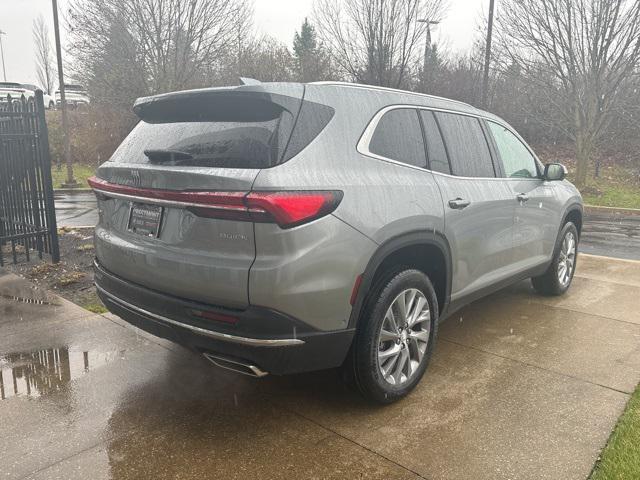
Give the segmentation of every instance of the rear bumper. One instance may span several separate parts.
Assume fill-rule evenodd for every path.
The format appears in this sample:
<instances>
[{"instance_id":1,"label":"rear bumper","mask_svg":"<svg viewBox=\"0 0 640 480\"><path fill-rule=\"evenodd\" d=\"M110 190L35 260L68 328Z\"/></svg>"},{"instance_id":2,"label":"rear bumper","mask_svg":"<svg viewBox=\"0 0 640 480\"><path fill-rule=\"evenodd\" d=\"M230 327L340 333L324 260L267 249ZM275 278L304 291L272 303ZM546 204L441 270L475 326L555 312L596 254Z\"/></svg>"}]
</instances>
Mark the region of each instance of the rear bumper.
<instances>
[{"instance_id":1,"label":"rear bumper","mask_svg":"<svg viewBox=\"0 0 640 480\"><path fill-rule=\"evenodd\" d=\"M344 361L354 334L353 329L328 332L318 331L298 320L270 309L252 306L244 310L231 310L190 301L161 293L130 282L107 271L95 262L95 281L99 297L109 310L131 324L154 335L176 342L200 353L212 353L252 363L267 372L280 375L337 367ZM234 324L225 323L196 317L193 313L205 311L238 319Z\"/></svg>"}]
</instances>

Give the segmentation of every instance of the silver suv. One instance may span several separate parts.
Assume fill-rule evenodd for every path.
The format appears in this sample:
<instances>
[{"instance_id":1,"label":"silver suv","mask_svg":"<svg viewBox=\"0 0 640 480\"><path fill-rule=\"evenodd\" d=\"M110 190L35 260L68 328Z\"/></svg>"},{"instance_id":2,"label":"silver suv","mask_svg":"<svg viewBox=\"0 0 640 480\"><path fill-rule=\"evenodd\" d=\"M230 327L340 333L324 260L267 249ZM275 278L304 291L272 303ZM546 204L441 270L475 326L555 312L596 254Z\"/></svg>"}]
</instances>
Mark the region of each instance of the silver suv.
<instances>
[{"instance_id":1,"label":"silver suv","mask_svg":"<svg viewBox=\"0 0 640 480\"><path fill-rule=\"evenodd\" d=\"M107 308L133 325L191 348L219 366L255 376L309 371L344 365L356 385L368 397L385 404L406 395L421 379L434 348L438 323L469 302L527 277L539 293L557 295L566 291L574 275L582 217L581 194L565 178L566 170L560 163L543 166L519 135L500 118L460 102L414 93L346 83L258 84L185 91L138 99L133 109L141 121L90 182L99 200L99 222L95 233L96 249L95 278L98 291Z\"/></svg>"}]
</instances>

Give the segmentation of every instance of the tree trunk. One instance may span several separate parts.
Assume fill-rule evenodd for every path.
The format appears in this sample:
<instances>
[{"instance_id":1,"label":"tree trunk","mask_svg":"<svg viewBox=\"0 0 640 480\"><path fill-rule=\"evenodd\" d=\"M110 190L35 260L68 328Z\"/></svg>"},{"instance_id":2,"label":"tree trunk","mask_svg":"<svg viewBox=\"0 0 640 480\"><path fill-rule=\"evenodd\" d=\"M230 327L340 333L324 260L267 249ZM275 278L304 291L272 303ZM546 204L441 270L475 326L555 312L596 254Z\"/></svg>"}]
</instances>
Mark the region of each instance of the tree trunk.
<instances>
[{"instance_id":1,"label":"tree trunk","mask_svg":"<svg viewBox=\"0 0 640 480\"><path fill-rule=\"evenodd\" d=\"M576 172L575 183L578 188L582 188L586 186L587 180L587 174L592 151L592 143L589 137L580 131L576 137Z\"/></svg>"}]
</instances>

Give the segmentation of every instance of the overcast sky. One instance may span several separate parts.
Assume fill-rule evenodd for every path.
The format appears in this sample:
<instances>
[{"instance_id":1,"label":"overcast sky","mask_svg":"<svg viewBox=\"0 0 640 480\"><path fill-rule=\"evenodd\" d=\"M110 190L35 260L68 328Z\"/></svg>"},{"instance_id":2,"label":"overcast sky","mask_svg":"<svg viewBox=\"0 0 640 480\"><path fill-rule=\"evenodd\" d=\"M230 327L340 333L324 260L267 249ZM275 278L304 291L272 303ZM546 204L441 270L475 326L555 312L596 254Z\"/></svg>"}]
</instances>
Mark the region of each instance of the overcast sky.
<instances>
[{"instance_id":1,"label":"overcast sky","mask_svg":"<svg viewBox=\"0 0 640 480\"><path fill-rule=\"evenodd\" d=\"M52 42L53 36L51 0L0 0L0 30L7 33L2 37L7 80L28 83L36 83L35 58L32 37L32 21L41 13L51 25ZM311 16L313 4L313 0L254 0L254 23L259 32L271 35L290 46L295 32L300 26L305 16ZM488 10L488 0L450 0L446 19L433 30L434 41L443 43L450 51L461 52L471 49L478 17ZM64 11L68 0L58 0L60 12ZM64 45L65 36L63 30L62 39Z\"/></svg>"}]
</instances>

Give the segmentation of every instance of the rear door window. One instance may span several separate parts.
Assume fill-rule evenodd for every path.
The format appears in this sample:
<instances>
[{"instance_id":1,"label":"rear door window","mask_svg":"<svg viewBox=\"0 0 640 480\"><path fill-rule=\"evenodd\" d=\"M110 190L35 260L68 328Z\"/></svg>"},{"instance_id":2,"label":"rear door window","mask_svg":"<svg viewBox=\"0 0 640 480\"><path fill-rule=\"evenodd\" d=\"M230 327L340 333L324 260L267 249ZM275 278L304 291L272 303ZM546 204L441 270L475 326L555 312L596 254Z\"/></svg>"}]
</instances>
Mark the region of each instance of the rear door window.
<instances>
[{"instance_id":1,"label":"rear door window","mask_svg":"<svg viewBox=\"0 0 640 480\"><path fill-rule=\"evenodd\" d=\"M422 121L427 145L429 168L433 171L447 174L451 173L450 167L447 154L439 128L434 117L433 112L425 110L419 110Z\"/></svg>"},{"instance_id":2,"label":"rear door window","mask_svg":"<svg viewBox=\"0 0 640 480\"><path fill-rule=\"evenodd\" d=\"M401 108L388 111L382 117L378 123L369 144L369 151L374 154L410 165L426 168L426 158L423 138L416 109Z\"/></svg>"},{"instance_id":3,"label":"rear door window","mask_svg":"<svg viewBox=\"0 0 640 480\"><path fill-rule=\"evenodd\" d=\"M488 144L483 132L479 119L469 116L451 113L436 112L435 115L440 126L448 152L452 175L468 177L496 177Z\"/></svg>"}]
</instances>

